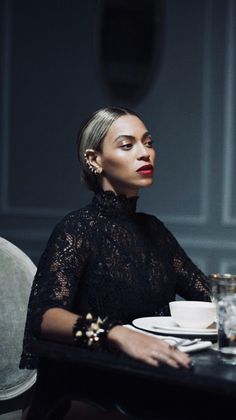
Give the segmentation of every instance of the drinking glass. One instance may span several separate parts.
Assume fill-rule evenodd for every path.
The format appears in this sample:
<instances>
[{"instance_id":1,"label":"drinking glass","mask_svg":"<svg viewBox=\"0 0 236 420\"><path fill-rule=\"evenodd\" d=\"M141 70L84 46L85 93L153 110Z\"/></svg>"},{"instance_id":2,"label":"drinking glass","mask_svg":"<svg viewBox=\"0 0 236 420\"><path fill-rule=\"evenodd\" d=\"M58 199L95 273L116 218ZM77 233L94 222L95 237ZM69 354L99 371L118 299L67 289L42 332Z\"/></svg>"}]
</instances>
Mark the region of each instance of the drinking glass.
<instances>
[{"instance_id":1,"label":"drinking glass","mask_svg":"<svg viewBox=\"0 0 236 420\"><path fill-rule=\"evenodd\" d=\"M218 338L218 348L220 359L225 363L233 365L236 365L236 274L226 274L214 273L209 276L212 293L212 300L216 303Z\"/></svg>"}]
</instances>

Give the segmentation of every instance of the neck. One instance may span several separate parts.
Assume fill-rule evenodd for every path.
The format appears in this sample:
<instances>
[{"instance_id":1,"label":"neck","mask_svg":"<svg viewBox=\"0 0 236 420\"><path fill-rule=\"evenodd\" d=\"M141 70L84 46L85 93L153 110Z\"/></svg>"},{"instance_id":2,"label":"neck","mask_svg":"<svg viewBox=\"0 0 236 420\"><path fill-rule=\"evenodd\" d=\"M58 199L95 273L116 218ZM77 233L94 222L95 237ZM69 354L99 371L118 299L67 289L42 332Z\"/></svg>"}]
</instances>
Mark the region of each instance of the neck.
<instances>
[{"instance_id":1,"label":"neck","mask_svg":"<svg viewBox=\"0 0 236 420\"><path fill-rule=\"evenodd\" d=\"M103 191L111 191L116 195L124 195L128 198L135 197L139 196L138 195L139 190L134 188L128 189L130 188L119 186L115 186L110 183L104 182L102 186Z\"/></svg>"}]
</instances>

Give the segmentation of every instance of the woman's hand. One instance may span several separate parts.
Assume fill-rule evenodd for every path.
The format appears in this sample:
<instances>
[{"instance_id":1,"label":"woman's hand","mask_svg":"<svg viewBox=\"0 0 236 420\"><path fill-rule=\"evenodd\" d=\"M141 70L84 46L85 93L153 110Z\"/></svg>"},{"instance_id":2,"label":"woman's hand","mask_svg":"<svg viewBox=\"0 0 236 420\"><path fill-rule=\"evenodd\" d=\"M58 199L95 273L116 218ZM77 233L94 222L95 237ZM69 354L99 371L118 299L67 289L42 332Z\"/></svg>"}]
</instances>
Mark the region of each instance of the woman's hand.
<instances>
[{"instance_id":1,"label":"woman's hand","mask_svg":"<svg viewBox=\"0 0 236 420\"><path fill-rule=\"evenodd\" d=\"M153 366L157 366L161 364L165 364L175 368L183 367L186 368L191 368L191 360L189 355L180 351L173 346L171 346L163 340L134 331L122 326L114 326L107 335L108 340L121 350L128 354L130 356L141 361L149 364Z\"/></svg>"}]
</instances>

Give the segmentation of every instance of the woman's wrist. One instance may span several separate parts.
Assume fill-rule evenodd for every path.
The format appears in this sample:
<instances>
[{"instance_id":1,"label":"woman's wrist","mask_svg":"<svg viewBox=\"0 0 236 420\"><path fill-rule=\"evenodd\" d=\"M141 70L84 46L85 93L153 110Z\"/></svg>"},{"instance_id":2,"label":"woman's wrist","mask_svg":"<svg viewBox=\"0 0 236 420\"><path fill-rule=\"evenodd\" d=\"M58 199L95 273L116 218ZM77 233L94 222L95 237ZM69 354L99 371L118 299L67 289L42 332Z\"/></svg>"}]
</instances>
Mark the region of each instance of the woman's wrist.
<instances>
[{"instance_id":1,"label":"woman's wrist","mask_svg":"<svg viewBox=\"0 0 236 420\"><path fill-rule=\"evenodd\" d=\"M114 325L110 330L107 335L107 339L111 345L115 346L117 348L122 349L124 344L125 338L129 332L124 326L120 325Z\"/></svg>"},{"instance_id":2,"label":"woman's wrist","mask_svg":"<svg viewBox=\"0 0 236 420\"><path fill-rule=\"evenodd\" d=\"M82 347L99 348L106 347L106 342L109 341L108 336L111 330L116 326L120 324L119 321L114 321L108 318L101 319L100 317L93 317L91 313L87 313L86 317L78 317L73 327L73 336L75 344Z\"/></svg>"}]
</instances>

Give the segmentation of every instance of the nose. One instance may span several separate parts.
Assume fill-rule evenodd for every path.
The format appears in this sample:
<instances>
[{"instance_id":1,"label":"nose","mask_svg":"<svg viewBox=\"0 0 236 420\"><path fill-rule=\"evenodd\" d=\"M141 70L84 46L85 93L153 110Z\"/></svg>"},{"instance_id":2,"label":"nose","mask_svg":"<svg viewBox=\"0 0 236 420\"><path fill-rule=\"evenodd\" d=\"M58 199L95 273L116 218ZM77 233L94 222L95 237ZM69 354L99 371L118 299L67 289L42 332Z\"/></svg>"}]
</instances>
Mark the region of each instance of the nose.
<instances>
[{"instance_id":1,"label":"nose","mask_svg":"<svg viewBox=\"0 0 236 420\"><path fill-rule=\"evenodd\" d=\"M150 158L150 151L145 145L141 143L138 148L138 152L137 159L139 160L143 160L148 161Z\"/></svg>"}]
</instances>

